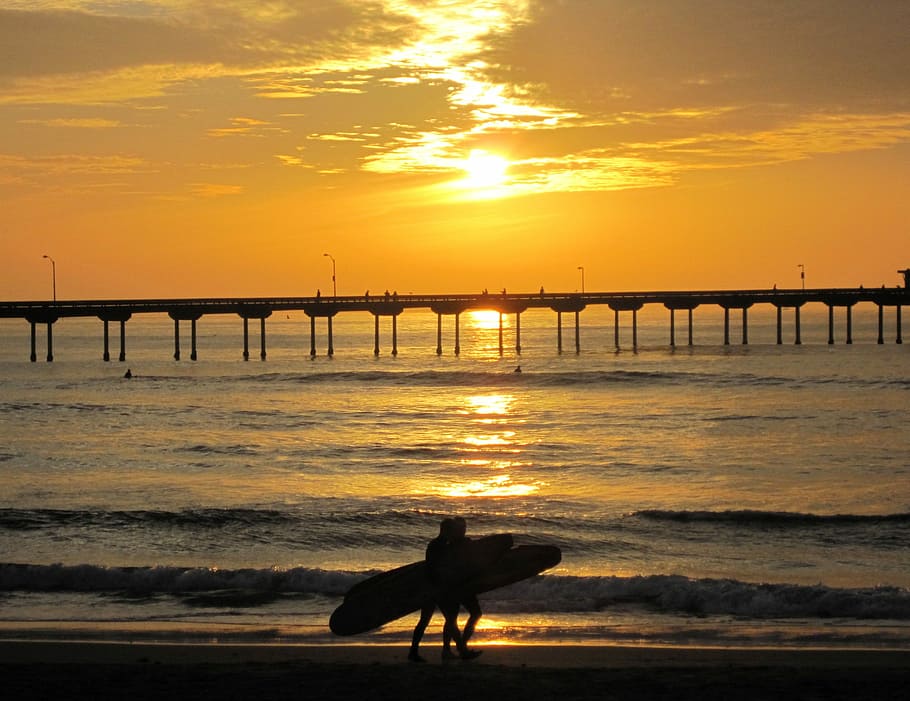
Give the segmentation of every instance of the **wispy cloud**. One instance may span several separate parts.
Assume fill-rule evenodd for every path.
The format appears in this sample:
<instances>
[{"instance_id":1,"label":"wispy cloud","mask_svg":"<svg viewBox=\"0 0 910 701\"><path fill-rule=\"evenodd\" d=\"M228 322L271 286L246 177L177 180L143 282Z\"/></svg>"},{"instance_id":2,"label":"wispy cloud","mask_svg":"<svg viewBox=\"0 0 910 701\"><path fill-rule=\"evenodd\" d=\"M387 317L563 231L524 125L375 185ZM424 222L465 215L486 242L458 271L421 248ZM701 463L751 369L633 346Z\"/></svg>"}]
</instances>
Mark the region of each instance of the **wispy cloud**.
<instances>
[{"instance_id":1,"label":"wispy cloud","mask_svg":"<svg viewBox=\"0 0 910 701\"><path fill-rule=\"evenodd\" d=\"M241 194L244 190L243 185L216 183L192 183L190 187L191 194L196 197L213 198L236 195Z\"/></svg>"},{"instance_id":2,"label":"wispy cloud","mask_svg":"<svg viewBox=\"0 0 910 701\"><path fill-rule=\"evenodd\" d=\"M759 4L666 2L657 5L575 2L534 3L529 0L403 0L291 2L145 0L141 2L9 2L0 12L0 108L8 110L7 123L92 133L169 124L158 138L172 138L172 152L189 139L222 143L224 161L303 167L322 174L350 173L458 176L472 148L492 149L510 159L508 191L514 193L666 187L690 170L752 167L906 143L910 88L903 58L910 62L910 43L899 41L910 15L907 3L880 3L867 8L839 1L795 3L772 12ZM156 149L142 150L146 138L135 138L137 152L153 163ZM251 154L251 136L262 142L269 156ZM78 116L61 116L60 108L79 106Z\"/></svg>"},{"instance_id":3,"label":"wispy cloud","mask_svg":"<svg viewBox=\"0 0 910 701\"><path fill-rule=\"evenodd\" d=\"M216 137L245 136L264 137L271 132L286 132L286 130L273 124L271 122L258 119L245 117L235 117L230 120L231 126L209 129L207 133L211 136Z\"/></svg>"},{"instance_id":4,"label":"wispy cloud","mask_svg":"<svg viewBox=\"0 0 910 701\"><path fill-rule=\"evenodd\" d=\"M47 118L45 119L23 119L18 122L22 124L36 125L54 128L106 129L123 126L121 122L115 120L100 118Z\"/></svg>"}]
</instances>

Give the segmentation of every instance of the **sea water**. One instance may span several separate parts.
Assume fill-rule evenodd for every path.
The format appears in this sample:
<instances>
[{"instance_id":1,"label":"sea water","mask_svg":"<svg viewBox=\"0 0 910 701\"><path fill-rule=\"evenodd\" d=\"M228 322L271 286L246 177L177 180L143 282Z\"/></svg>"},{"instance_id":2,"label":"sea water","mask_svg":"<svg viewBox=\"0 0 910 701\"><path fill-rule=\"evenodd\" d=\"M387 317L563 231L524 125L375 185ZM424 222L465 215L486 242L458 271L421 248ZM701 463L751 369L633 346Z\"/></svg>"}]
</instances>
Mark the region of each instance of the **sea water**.
<instances>
[{"instance_id":1,"label":"sea water","mask_svg":"<svg viewBox=\"0 0 910 701\"><path fill-rule=\"evenodd\" d=\"M693 346L678 313L675 348L670 345L667 310L647 307L640 313L636 349L627 315L621 315L620 348L615 347L613 312L590 307L581 314L578 354L573 315L563 315L563 353L557 351L556 313L530 310L521 316L520 354L514 316L505 317L501 355L498 315L462 314L459 355L454 355L454 317L444 318L442 355L436 355L436 315L409 310L398 318L397 356L391 356L391 319L381 318L380 356L374 357L373 316L351 313L334 318L334 357L327 356L325 319L317 320L317 356L310 357L310 321L303 313L275 314L266 321L266 361L259 360L259 327L251 326L252 360L244 361L240 317L205 316L198 323L198 361L189 361L188 323L181 328L182 361L174 361L173 321L162 315L135 316L127 325L127 362L102 362L102 323L96 319L63 319L54 326L54 363L43 362L43 327L39 327L39 363L29 362L29 325L21 320L0 321L0 637L250 641L293 643L406 642L417 615L354 638L335 638L326 623L348 588L371 573L421 559L443 516L465 516L471 536L510 531L518 543L552 543L562 548L562 563L539 577L486 594L476 642L559 642L723 645L909 646L910 627L910 347L895 344L893 326L878 345L875 306L856 306L853 345L845 345L839 318L835 345L827 345L827 308L802 309L802 345L794 345L793 319L785 319L783 344L777 345L774 309L750 311L747 346L740 343L741 319L734 315L730 346L723 343L723 311L707 306L695 310ZM442 617L430 627L428 645L438 636Z\"/></svg>"}]
</instances>

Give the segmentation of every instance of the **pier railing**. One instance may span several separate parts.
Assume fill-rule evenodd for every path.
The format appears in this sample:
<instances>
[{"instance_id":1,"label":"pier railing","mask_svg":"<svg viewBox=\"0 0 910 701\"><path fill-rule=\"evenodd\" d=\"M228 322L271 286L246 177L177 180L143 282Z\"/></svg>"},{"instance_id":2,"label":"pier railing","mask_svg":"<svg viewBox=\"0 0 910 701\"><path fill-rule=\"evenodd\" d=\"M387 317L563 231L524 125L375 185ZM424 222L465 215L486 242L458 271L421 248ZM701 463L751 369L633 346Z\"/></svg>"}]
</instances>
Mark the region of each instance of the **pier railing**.
<instances>
[{"instance_id":1,"label":"pier railing","mask_svg":"<svg viewBox=\"0 0 910 701\"><path fill-rule=\"evenodd\" d=\"M266 358L266 319L275 312L302 311L310 318L311 355L316 355L316 319L327 319L328 355L334 354L332 320L337 314L347 312L368 312L375 316L374 354L379 355L379 318L385 316L392 317L392 353L397 355L397 317L406 309L427 309L438 315L436 353L442 354L442 316L455 316L455 353L459 354L459 314L472 310L491 310L516 315L516 351L521 353L520 314L531 308L551 309L557 316L557 348L562 353L562 314L575 314L575 351L580 352L580 314L587 306L605 305L615 312L615 343L620 347L620 313L632 313L632 345L637 348L637 312L647 305L662 304L670 313L669 345L676 346L676 312L688 312L688 345L693 343L693 309L703 305L720 306L724 311L724 344L730 344L730 311L736 310L742 313L742 343L748 343L748 309L760 303L777 308L777 343L783 343L782 310L793 309L795 318L795 344L801 344L800 308L809 303L820 303L829 307L828 344L834 344L834 309L839 307L847 309L846 343L852 343L852 307L861 301L878 305L878 343L884 343L884 308L893 306L896 317L896 343L902 343L901 307L910 303L910 288L863 288L846 288L623 292L551 293L506 293L403 295L388 292L379 295L339 296L107 300L13 301L0 303L0 318L20 318L31 324L31 360L36 361L36 326L43 323L47 328L47 361L53 361L53 323L67 317L97 317L104 323L104 360L110 360L109 323L120 323L120 361L125 360L125 324L135 314L167 313L174 321L175 359L180 360L180 322L191 322L191 359L196 360L196 321L205 315L236 314L243 319L244 358L249 358L249 319L260 321L260 357ZM503 352L502 323L500 315L500 352Z\"/></svg>"}]
</instances>

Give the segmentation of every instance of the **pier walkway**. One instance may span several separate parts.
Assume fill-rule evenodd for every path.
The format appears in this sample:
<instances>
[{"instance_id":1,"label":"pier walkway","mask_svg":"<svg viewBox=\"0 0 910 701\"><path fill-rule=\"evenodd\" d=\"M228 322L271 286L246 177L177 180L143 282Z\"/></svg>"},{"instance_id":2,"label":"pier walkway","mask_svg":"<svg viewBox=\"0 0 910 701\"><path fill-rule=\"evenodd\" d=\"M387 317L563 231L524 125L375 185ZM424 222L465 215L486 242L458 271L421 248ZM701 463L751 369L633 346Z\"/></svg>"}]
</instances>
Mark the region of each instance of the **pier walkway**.
<instances>
[{"instance_id":1,"label":"pier walkway","mask_svg":"<svg viewBox=\"0 0 910 701\"><path fill-rule=\"evenodd\" d=\"M340 313L367 312L375 316L374 354L380 354L380 317L392 318L392 355L397 355L397 317L407 309L425 309L437 314L437 354L443 354L442 316L455 316L454 354L460 353L459 315L470 310L491 310L500 312L499 345L503 353L502 315L515 314L516 352L521 353L521 314L531 308L545 308L557 313L557 351L563 352L563 314L574 314L575 351L580 353L580 313L588 306L605 305L615 312L615 345L620 348L620 313L631 314L632 346L638 346L637 313L646 305L663 305L669 312L669 345L677 345L676 312L687 313L687 344L693 345L693 309L705 305L716 305L724 310L724 344L730 344L730 312L741 312L742 344L748 344L748 310L758 304L772 305L777 311L777 344L783 343L783 310L793 310L796 345L801 343L800 307L812 302L828 306L828 344L835 343L835 308L846 308L846 343L852 343L852 307L861 301L878 305L878 344L884 343L884 308L895 308L896 343L902 343L901 306L910 304L910 291L907 287L879 288L786 289L695 291L553 293L493 293L444 295L404 295L241 298L0 302L0 318L21 318L31 325L31 361L37 360L37 325L47 325L47 361L53 361L53 325L61 319L71 317L98 317L103 323L103 360L110 361L110 322L119 322L120 361L126 360L126 322L136 314L167 313L174 321L174 359L181 359L180 322L190 322L191 360L197 360L196 323L203 315L234 314L243 319L243 358L249 359L249 320L260 321L260 358L266 359L266 319L275 312L302 311L310 318L310 355L317 355L316 319L326 319L329 356L334 354L332 319Z\"/></svg>"}]
</instances>

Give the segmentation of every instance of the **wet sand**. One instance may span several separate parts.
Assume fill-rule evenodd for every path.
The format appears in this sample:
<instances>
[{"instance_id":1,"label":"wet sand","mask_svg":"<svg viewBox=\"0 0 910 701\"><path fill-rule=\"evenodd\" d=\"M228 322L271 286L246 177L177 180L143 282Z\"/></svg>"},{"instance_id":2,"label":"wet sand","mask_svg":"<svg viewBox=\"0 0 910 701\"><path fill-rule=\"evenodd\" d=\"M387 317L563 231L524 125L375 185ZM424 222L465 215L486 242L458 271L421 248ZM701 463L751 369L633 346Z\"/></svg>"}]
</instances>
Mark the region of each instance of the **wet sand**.
<instances>
[{"instance_id":1,"label":"wet sand","mask_svg":"<svg viewBox=\"0 0 910 701\"><path fill-rule=\"evenodd\" d=\"M418 699L602 699L737 699L903 699L910 684L910 651L777 649L722 649L555 645L541 646L488 646L479 660L441 663L435 648L423 649L426 665L406 662L406 648L397 646L200 645L11 641L0 643L0 669L4 699L201 699Z\"/></svg>"}]
</instances>

